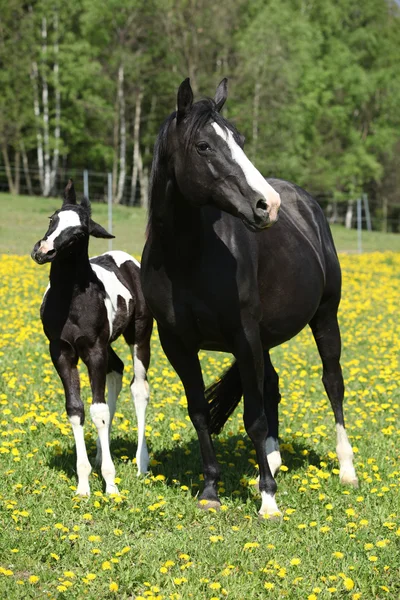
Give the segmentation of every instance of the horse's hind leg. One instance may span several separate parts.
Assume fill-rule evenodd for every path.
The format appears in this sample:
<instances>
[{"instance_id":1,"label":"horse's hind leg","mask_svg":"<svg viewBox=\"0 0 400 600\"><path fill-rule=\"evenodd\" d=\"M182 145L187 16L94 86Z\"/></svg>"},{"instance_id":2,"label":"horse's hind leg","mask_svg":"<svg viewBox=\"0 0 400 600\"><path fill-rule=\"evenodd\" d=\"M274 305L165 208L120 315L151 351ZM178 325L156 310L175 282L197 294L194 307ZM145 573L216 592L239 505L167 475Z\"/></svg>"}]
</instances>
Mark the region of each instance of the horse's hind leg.
<instances>
[{"instance_id":1,"label":"horse's hind leg","mask_svg":"<svg viewBox=\"0 0 400 600\"><path fill-rule=\"evenodd\" d=\"M273 366L268 352L264 352L264 407L268 423L268 436L266 442L266 448L268 461L273 477L277 473L282 463L279 447L278 436L279 424L278 407L281 397L279 390L279 378Z\"/></svg>"},{"instance_id":2,"label":"horse's hind leg","mask_svg":"<svg viewBox=\"0 0 400 600\"><path fill-rule=\"evenodd\" d=\"M125 340L130 347L134 366L134 376L131 383L131 391L137 417L138 437L138 442L136 456L138 475L148 472L149 462L149 456L146 442L145 431L145 421L146 411L149 400L149 385L147 381L147 372L150 360L150 341L152 329L152 319L139 319L130 324L124 333Z\"/></svg>"},{"instance_id":3,"label":"horse's hind leg","mask_svg":"<svg viewBox=\"0 0 400 600\"><path fill-rule=\"evenodd\" d=\"M358 481L353 464L353 452L345 428L343 410L344 384L340 363L341 345L340 333L337 318L337 304L329 301L320 305L310 324L323 364L323 375L322 380L333 410L335 418L337 435L337 443L336 450L340 466L340 482L358 487Z\"/></svg>"},{"instance_id":4,"label":"horse's hind leg","mask_svg":"<svg viewBox=\"0 0 400 600\"><path fill-rule=\"evenodd\" d=\"M108 399L107 403L109 408L110 417L109 430L109 440L110 438L111 428L116 409L117 400L122 387L122 381L124 366L122 361L111 347L110 345L108 349L107 370L106 383L108 395ZM98 437L97 442L96 464L101 466L102 460L102 454L100 441Z\"/></svg>"}]
</instances>

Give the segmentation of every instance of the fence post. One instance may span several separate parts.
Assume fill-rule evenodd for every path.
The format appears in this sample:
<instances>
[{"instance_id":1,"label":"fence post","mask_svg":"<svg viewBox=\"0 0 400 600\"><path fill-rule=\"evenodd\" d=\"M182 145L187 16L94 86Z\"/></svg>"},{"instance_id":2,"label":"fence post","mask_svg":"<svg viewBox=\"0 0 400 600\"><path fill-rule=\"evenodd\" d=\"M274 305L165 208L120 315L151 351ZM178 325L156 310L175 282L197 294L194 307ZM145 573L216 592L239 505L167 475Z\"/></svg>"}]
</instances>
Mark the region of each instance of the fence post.
<instances>
[{"instance_id":1,"label":"fence post","mask_svg":"<svg viewBox=\"0 0 400 600\"><path fill-rule=\"evenodd\" d=\"M108 231L111 235L112 233L112 203L113 205L112 199L113 201L112 194L112 173L108 173ZM112 239L109 239L109 251L112 250Z\"/></svg>"},{"instance_id":2,"label":"fence post","mask_svg":"<svg viewBox=\"0 0 400 600\"><path fill-rule=\"evenodd\" d=\"M365 192L363 195L364 210L365 210L367 229L368 231L372 231L371 219L369 207L368 195Z\"/></svg>"},{"instance_id":3,"label":"fence post","mask_svg":"<svg viewBox=\"0 0 400 600\"><path fill-rule=\"evenodd\" d=\"M361 198L357 198L357 219L358 241L358 253L362 253L362 209Z\"/></svg>"},{"instance_id":4,"label":"fence post","mask_svg":"<svg viewBox=\"0 0 400 600\"><path fill-rule=\"evenodd\" d=\"M88 170L85 169L83 172L84 193L84 196L89 199L89 185Z\"/></svg>"}]
</instances>

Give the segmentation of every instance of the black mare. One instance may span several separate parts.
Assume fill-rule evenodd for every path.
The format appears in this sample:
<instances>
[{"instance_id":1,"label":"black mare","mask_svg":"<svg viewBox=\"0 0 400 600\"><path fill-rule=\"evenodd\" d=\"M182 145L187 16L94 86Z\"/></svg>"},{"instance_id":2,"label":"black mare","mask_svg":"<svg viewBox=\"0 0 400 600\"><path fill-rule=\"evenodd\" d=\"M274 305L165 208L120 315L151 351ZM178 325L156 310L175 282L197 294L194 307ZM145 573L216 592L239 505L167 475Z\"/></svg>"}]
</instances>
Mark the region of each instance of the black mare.
<instances>
[{"instance_id":1,"label":"black mare","mask_svg":"<svg viewBox=\"0 0 400 600\"><path fill-rule=\"evenodd\" d=\"M270 361L269 350L293 337L309 323L323 363L323 382L334 412L337 429L337 449L341 482L356 485L357 480L352 460L353 454L345 431L342 406L344 387L340 364L341 345L337 314L341 291L341 273L329 227L317 202L304 190L283 180L263 178L243 153L243 139L233 126L221 116L220 111L227 97L227 83L224 79L218 87L214 100L206 99L195 102L188 78L178 90L177 109L164 123L157 138L152 168L148 236L143 255L141 272L143 292L149 307L157 321L162 348L183 382L187 398L189 415L197 432L203 464L205 485L200 498L206 507L219 507L216 485L220 472L210 435L219 431L244 394L244 426L255 447L259 468L259 487L262 499L261 516L278 514L275 498L276 485L273 475L281 464L278 441L278 377ZM205 392L198 356L199 348L231 352L236 360L221 380Z\"/></svg>"},{"instance_id":2,"label":"black mare","mask_svg":"<svg viewBox=\"0 0 400 600\"><path fill-rule=\"evenodd\" d=\"M78 495L90 495L89 478L91 467L87 454L83 428L85 416L83 403L81 399L77 364L80 357L88 368L93 400L90 412L98 431L98 444L97 461L100 465L107 493L118 493L115 483L115 468L110 454L109 435L118 395L122 387L123 363L110 345L122 334L130 347L134 364L134 376L131 387L138 423L138 447L136 457L139 474L147 471L149 459L145 437L145 414L149 396L149 389L146 375L150 358L150 339L153 321L145 302L141 288L139 263L126 252L112 251L90 259L88 255L89 235L102 238L114 237L91 219L90 203L85 198L77 205L72 179L65 188L63 205L50 219L50 226L43 239L37 242L32 252L32 258L40 265L51 261L50 282L42 301L41 316L44 330L49 342L51 358L64 386L66 401L66 411L74 433L77 455ZM105 401L106 382L108 390L108 405Z\"/></svg>"}]
</instances>

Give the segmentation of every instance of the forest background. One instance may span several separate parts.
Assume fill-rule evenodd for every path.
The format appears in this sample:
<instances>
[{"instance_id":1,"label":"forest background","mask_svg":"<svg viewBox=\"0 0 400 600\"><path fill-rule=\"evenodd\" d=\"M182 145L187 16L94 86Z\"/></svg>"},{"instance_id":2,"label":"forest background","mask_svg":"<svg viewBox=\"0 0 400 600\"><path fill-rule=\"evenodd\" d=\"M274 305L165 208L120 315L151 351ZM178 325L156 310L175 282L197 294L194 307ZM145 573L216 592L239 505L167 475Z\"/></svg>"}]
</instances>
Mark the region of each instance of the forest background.
<instances>
[{"instance_id":1,"label":"forest background","mask_svg":"<svg viewBox=\"0 0 400 600\"><path fill-rule=\"evenodd\" d=\"M221 78L229 77L229 99L224 113L246 137L246 152L265 176L281 177L296 182L318 198L332 222L345 220L352 225L354 201L363 193L368 194L374 228L400 232L400 5L390 0L335 0L228 0L219 3L212 0L76 0L72 2L0 0L0 189L16 194L25 193L47 196L59 194L68 176L81 176L83 169L89 169L91 198L103 200L107 192L107 173L112 171L114 203L146 205L153 144L160 125L175 107L177 86L189 75L195 95L212 95Z\"/></svg>"}]
</instances>

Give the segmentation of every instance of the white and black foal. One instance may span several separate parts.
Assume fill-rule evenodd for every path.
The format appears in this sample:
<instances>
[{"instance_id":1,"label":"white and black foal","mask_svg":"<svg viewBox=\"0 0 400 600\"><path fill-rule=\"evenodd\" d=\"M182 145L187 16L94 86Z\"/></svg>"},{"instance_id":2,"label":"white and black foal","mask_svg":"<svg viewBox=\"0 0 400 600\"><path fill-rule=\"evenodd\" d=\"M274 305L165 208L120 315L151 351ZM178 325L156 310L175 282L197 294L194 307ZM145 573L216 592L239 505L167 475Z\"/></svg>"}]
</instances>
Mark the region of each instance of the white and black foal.
<instances>
[{"instance_id":1,"label":"white and black foal","mask_svg":"<svg viewBox=\"0 0 400 600\"><path fill-rule=\"evenodd\" d=\"M91 417L98 430L98 449L97 456L106 485L106 493L119 493L115 483L115 468L110 454L109 439L111 423L115 412L117 398L122 386L123 363L110 345L122 334L130 347L134 363L134 376L131 387L138 423L137 473L147 472L149 460L145 436L145 414L149 396L149 388L146 375L150 359L150 339L153 322L142 293L140 281L140 264L126 252L112 251L90 259L88 255L89 235L101 238L113 238L106 230L91 219L90 202L85 198L77 205L72 179L65 188L63 205L50 219L50 226L43 239L36 243L31 256L39 264L51 262L50 281L41 305L41 317L45 334L49 340L51 358L64 386L67 412L73 431L76 445L78 485L77 495L90 495L89 478L91 470L84 439L84 407L80 394L80 386L77 364L80 357L88 368L92 394ZM105 400L106 382L108 390L108 405Z\"/></svg>"}]
</instances>

